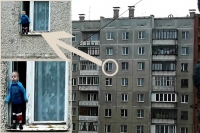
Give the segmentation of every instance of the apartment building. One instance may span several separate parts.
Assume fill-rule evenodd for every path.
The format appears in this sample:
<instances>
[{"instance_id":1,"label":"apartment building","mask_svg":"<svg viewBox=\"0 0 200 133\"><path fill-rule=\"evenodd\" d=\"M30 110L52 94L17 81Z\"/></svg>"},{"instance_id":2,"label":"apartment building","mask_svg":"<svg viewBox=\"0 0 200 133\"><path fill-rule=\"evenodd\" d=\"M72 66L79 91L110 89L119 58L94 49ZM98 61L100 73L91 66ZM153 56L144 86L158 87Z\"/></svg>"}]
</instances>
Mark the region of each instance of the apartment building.
<instances>
[{"instance_id":1,"label":"apartment building","mask_svg":"<svg viewBox=\"0 0 200 133\"><path fill-rule=\"evenodd\" d=\"M85 20L84 14L80 14L80 20L72 23L72 29L74 37L72 41L73 46L77 47L81 50L104 61L107 59L113 59L117 61L119 68L118 72L114 77L109 77L102 73L102 68L88 61L83 58L73 54L73 86L72 88L73 92L72 96L73 100L73 132L80 133L92 132L93 133L145 133L190 133L194 132L193 123L193 108L190 106L193 105L193 87L192 76L193 72L194 28L194 19L191 12L190 16L177 18L170 14L165 18L157 18L152 15L145 17L134 17L134 7L129 7L129 16L124 18L119 18L119 7L114 7L113 17L117 19L101 30L99 29L114 19L101 17L100 20ZM115 71L116 65L112 62L107 62L103 67L109 75ZM97 33L86 41L84 41L95 33Z\"/></svg>"}]
</instances>

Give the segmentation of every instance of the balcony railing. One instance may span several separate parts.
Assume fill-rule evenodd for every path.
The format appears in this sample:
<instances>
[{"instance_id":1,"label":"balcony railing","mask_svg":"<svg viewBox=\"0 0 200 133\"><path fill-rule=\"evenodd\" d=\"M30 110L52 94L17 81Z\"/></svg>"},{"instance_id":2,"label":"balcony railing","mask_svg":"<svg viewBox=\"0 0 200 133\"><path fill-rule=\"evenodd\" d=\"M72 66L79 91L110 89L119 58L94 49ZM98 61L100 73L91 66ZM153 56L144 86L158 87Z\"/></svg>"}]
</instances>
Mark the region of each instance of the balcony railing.
<instances>
[{"instance_id":1,"label":"balcony railing","mask_svg":"<svg viewBox=\"0 0 200 133\"><path fill-rule=\"evenodd\" d=\"M79 101L79 106L98 106L98 101Z\"/></svg>"},{"instance_id":2,"label":"balcony railing","mask_svg":"<svg viewBox=\"0 0 200 133\"><path fill-rule=\"evenodd\" d=\"M80 46L92 46L96 45L96 46L100 45L100 41L81 41L80 44Z\"/></svg>"},{"instance_id":3,"label":"balcony railing","mask_svg":"<svg viewBox=\"0 0 200 133\"><path fill-rule=\"evenodd\" d=\"M99 91L99 86L98 85L94 86L93 84L93 86L85 85L80 85L79 87L79 91Z\"/></svg>"},{"instance_id":4,"label":"balcony railing","mask_svg":"<svg viewBox=\"0 0 200 133\"><path fill-rule=\"evenodd\" d=\"M85 116L79 115L79 120L82 121L98 121L98 116Z\"/></svg>"}]
</instances>

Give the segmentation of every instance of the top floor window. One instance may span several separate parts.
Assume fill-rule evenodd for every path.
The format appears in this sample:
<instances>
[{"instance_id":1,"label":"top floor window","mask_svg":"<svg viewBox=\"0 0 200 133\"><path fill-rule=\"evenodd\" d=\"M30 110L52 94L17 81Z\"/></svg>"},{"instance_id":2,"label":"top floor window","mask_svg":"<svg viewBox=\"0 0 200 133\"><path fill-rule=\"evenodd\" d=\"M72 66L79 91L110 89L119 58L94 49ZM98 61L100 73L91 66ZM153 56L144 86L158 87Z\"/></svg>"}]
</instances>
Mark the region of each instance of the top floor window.
<instances>
[{"instance_id":1,"label":"top floor window","mask_svg":"<svg viewBox=\"0 0 200 133\"><path fill-rule=\"evenodd\" d=\"M114 38L114 33L112 32L107 32L106 35L106 39L109 40L113 40Z\"/></svg>"},{"instance_id":2,"label":"top floor window","mask_svg":"<svg viewBox=\"0 0 200 133\"><path fill-rule=\"evenodd\" d=\"M155 29L157 30L153 30L153 39L156 40L172 40L177 39L177 30L173 29L170 29L166 30L168 29L163 30L159 29L161 30Z\"/></svg>"}]
</instances>

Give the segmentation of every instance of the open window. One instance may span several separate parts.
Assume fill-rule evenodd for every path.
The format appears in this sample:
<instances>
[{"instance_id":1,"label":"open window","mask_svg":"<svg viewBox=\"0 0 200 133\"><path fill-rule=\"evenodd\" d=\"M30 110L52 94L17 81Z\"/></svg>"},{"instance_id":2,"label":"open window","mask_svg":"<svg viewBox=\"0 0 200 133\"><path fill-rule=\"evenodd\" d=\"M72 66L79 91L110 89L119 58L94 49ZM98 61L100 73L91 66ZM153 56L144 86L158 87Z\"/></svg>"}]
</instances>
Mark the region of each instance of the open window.
<instances>
[{"instance_id":1,"label":"open window","mask_svg":"<svg viewBox=\"0 0 200 133\"><path fill-rule=\"evenodd\" d=\"M50 1L23 1L21 5L21 10L27 11L26 12L26 14L29 18L31 22L30 21L29 29L29 33L33 33L31 32L37 33L46 32L50 31Z\"/></svg>"},{"instance_id":2,"label":"open window","mask_svg":"<svg viewBox=\"0 0 200 133\"><path fill-rule=\"evenodd\" d=\"M68 130L69 102L68 96L69 76L69 67L68 62L52 62L32 61L28 61L23 64L21 62L17 62L20 69L15 69L19 71L20 80L26 89L28 99L28 103L24 105L24 112L23 110L24 116L24 129L22 130L29 131L55 131L59 131ZM9 113L8 119L11 118L11 113ZM10 64L15 64L15 61Z\"/></svg>"}]
</instances>

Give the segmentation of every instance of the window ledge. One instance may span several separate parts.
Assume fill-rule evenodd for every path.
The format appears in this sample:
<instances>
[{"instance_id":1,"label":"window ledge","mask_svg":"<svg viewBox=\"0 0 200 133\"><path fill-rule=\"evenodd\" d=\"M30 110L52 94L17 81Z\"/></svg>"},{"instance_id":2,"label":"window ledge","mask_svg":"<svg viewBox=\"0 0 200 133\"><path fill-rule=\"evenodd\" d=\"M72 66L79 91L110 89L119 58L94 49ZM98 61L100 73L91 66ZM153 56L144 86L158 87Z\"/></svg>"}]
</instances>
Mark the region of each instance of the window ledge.
<instances>
[{"instance_id":1,"label":"window ledge","mask_svg":"<svg viewBox=\"0 0 200 133\"><path fill-rule=\"evenodd\" d=\"M35 125L28 126L24 125L23 128L23 130L18 129L20 128L14 129L9 129L9 128L5 130L12 132L20 132L18 131L23 132L34 132L32 131L37 132L42 132L40 131L47 132L56 132L60 131L63 132L67 132L69 131L67 127L64 125L63 126L59 125L60 126L56 125L50 125L52 126L51 128L49 124L49 126L40 125L34 126Z\"/></svg>"},{"instance_id":2,"label":"window ledge","mask_svg":"<svg viewBox=\"0 0 200 133\"><path fill-rule=\"evenodd\" d=\"M41 36L42 33L48 33L48 31L46 32L28 32L28 34L22 34L21 32L19 33L23 36Z\"/></svg>"}]
</instances>

